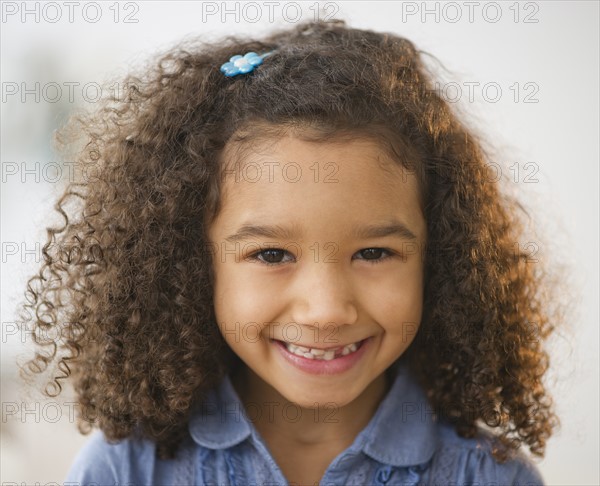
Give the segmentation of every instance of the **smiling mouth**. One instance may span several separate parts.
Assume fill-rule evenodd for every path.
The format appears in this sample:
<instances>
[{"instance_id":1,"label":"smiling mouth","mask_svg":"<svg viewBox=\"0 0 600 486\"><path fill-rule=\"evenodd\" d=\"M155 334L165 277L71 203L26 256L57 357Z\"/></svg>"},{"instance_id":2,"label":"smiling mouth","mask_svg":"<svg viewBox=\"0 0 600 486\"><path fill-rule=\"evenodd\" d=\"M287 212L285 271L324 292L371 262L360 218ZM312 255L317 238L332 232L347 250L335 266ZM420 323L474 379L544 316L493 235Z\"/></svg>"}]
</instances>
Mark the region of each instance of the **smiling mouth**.
<instances>
[{"instance_id":1,"label":"smiling mouth","mask_svg":"<svg viewBox=\"0 0 600 486\"><path fill-rule=\"evenodd\" d=\"M332 360L340 357L349 355L357 351L367 339L364 339L358 342L352 343L342 346L333 347L325 349L319 348L310 348L283 341L277 341L282 345L291 353L304 358L315 360L331 361Z\"/></svg>"}]
</instances>

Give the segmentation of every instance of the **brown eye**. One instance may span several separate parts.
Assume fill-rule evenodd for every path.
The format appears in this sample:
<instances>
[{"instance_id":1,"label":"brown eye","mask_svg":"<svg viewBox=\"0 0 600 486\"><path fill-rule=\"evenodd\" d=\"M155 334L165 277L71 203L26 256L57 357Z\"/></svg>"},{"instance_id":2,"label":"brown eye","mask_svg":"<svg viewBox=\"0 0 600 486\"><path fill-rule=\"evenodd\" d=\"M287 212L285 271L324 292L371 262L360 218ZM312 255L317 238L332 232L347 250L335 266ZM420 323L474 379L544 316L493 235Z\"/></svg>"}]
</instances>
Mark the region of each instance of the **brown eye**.
<instances>
[{"instance_id":1,"label":"brown eye","mask_svg":"<svg viewBox=\"0 0 600 486\"><path fill-rule=\"evenodd\" d=\"M384 249L378 248L369 248L360 251L361 257L366 260L375 260L380 259L383 254Z\"/></svg>"},{"instance_id":2,"label":"brown eye","mask_svg":"<svg viewBox=\"0 0 600 486\"><path fill-rule=\"evenodd\" d=\"M268 265L275 265L284 264L290 261L294 261L294 256L287 251L282 249L272 248L267 248L269 249L262 250L253 254L248 257L248 260L253 260Z\"/></svg>"},{"instance_id":3,"label":"brown eye","mask_svg":"<svg viewBox=\"0 0 600 486\"><path fill-rule=\"evenodd\" d=\"M357 252L354 257L354 259L363 260L367 261L370 263L376 263L383 262L392 257L396 255L395 253L390 250L383 248L367 248Z\"/></svg>"},{"instance_id":4,"label":"brown eye","mask_svg":"<svg viewBox=\"0 0 600 486\"><path fill-rule=\"evenodd\" d=\"M270 249L259 252L259 259L261 259L267 263L279 263L283 260L284 254L284 250L274 249Z\"/></svg>"}]
</instances>

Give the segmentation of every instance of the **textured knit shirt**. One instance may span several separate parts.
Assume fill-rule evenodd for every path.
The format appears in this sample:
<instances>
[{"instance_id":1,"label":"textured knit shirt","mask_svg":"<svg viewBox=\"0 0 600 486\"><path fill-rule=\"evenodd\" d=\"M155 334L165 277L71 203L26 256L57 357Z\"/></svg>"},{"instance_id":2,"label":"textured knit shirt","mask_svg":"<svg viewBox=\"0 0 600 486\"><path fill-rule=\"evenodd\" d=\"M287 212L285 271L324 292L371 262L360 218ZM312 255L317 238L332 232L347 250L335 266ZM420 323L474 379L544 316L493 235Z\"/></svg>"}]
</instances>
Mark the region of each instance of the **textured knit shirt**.
<instances>
[{"instance_id":1,"label":"textured knit shirt","mask_svg":"<svg viewBox=\"0 0 600 486\"><path fill-rule=\"evenodd\" d=\"M478 437L468 439L458 436L451 426L436 419L422 389L414 380L405 366L397 366L393 383L368 424L356 437L353 444L331 461L319 485L451 485L460 486L535 485L544 484L535 465L522 454L500 465L492 456L490 437L482 432ZM243 407L229 377L225 377L218 388L209 392L203 404L192 414L189 424L189 436L183 443L175 459L163 460L156 457L154 442L147 440L129 439L110 445L100 431L95 432L77 455L64 484L73 486L96 485L264 485L281 486L289 484Z\"/></svg>"}]
</instances>

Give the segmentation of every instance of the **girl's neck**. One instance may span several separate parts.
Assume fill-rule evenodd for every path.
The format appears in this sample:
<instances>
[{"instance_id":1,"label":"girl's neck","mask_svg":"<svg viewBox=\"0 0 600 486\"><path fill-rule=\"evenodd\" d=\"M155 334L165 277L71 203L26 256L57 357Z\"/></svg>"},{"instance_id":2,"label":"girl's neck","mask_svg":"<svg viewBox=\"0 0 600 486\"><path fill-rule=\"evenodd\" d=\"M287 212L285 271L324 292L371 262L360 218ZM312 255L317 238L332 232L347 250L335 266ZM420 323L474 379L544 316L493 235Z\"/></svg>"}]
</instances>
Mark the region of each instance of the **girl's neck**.
<instances>
[{"instance_id":1,"label":"girl's neck","mask_svg":"<svg viewBox=\"0 0 600 486\"><path fill-rule=\"evenodd\" d=\"M328 467L338 455L351 446L359 432L365 428L375 413L380 403L389 390L391 382L389 373L383 373L368 386L360 396L345 406L335 409L304 409L290 402L246 366L242 362L232 374L232 383L244 405L247 415L266 444L274 459L288 482L300 485L310 485L319 484Z\"/></svg>"},{"instance_id":2,"label":"girl's neck","mask_svg":"<svg viewBox=\"0 0 600 486\"><path fill-rule=\"evenodd\" d=\"M351 445L356 437L366 426L375 413L379 405L389 390L391 380L388 373L383 373L371 383L363 393L350 403L342 407L314 409L302 408L286 399L245 365L241 363L232 374L232 382L246 410L246 415L252 422L261 436L271 448L274 441L279 443L284 442L291 447L331 448L337 451L333 457Z\"/></svg>"}]
</instances>

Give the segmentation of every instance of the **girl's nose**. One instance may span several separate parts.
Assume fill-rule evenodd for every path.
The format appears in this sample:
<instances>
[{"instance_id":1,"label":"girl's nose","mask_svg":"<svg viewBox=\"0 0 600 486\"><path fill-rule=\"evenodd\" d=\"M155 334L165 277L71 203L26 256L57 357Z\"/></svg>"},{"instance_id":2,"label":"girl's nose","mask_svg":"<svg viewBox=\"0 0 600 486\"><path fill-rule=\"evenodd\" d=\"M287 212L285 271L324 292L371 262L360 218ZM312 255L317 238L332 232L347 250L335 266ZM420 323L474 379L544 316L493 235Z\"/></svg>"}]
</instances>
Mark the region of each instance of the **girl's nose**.
<instances>
[{"instance_id":1,"label":"girl's nose","mask_svg":"<svg viewBox=\"0 0 600 486\"><path fill-rule=\"evenodd\" d=\"M298 275L293 290L293 298L292 319L299 324L323 329L355 324L358 318L358 312L355 292L352 281L349 277L337 263L320 262L307 265Z\"/></svg>"}]
</instances>

